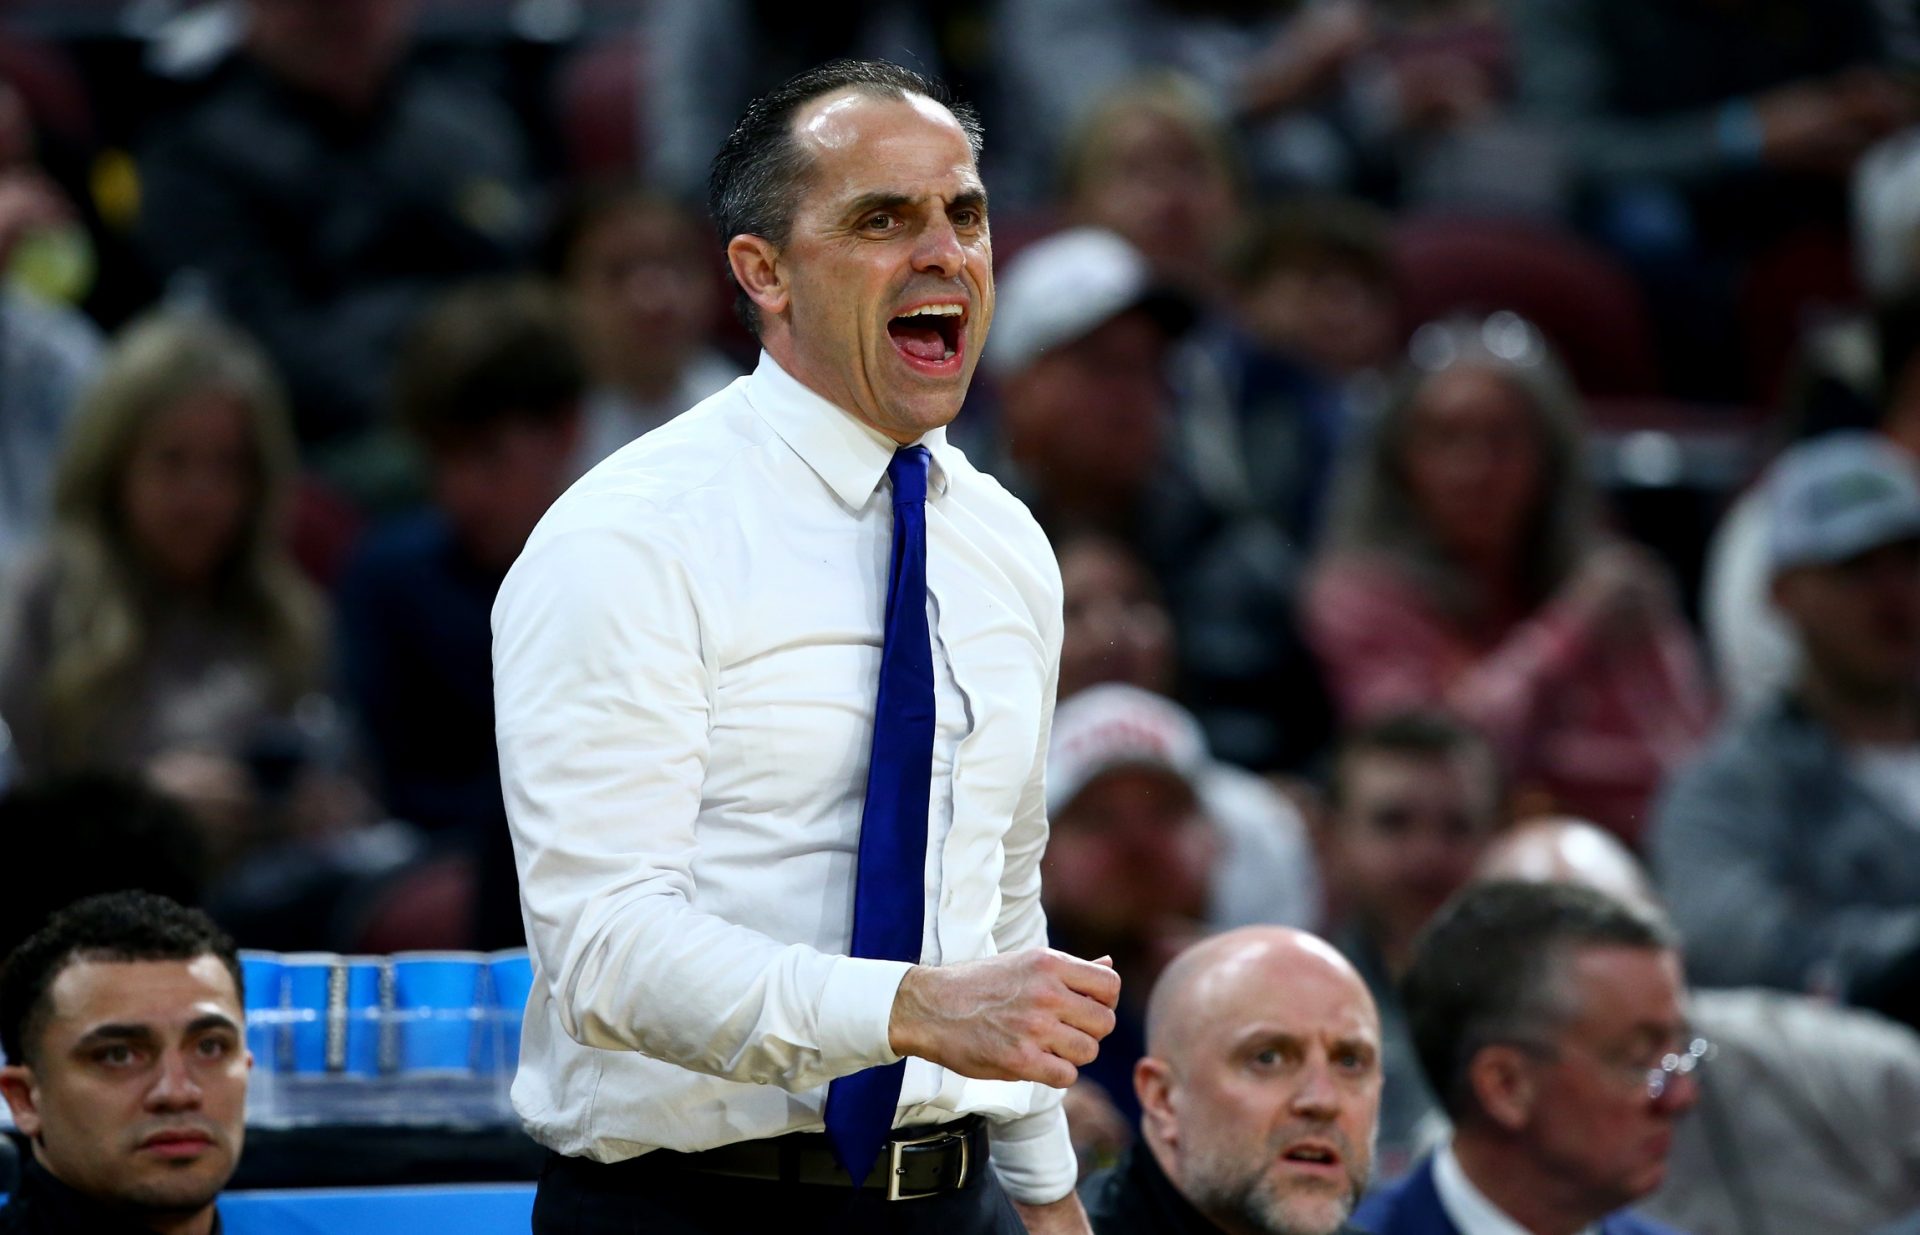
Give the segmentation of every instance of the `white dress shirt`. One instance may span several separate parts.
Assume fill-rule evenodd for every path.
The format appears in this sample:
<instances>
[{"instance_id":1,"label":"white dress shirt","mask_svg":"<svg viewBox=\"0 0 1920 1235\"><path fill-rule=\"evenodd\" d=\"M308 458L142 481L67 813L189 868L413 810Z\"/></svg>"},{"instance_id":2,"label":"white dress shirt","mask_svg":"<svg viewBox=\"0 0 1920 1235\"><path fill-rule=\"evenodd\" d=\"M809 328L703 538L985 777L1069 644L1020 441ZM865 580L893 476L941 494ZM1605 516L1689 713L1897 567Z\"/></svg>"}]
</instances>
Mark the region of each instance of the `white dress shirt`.
<instances>
[{"instance_id":1,"label":"white dress shirt","mask_svg":"<svg viewBox=\"0 0 1920 1235\"><path fill-rule=\"evenodd\" d=\"M847 957L856 859L882 642L893 511L884 473L897 445L805 388L764 354L756 371L611 457L576 483L544 517L501 588L493 615L498 742L535 976L512 1101L534 1137L560 1153L614 1162L660 1147L686 1151L819 1128L829 1080L892 1060L887 1023L905 963ZM1026 509L936 432L928 434L928 614L935 665L936 732L926 865L923 962L938 965L1044 945L1038 866L1047 835L1043 778L1062 631L1060 576L1049 545ZM895 1126L981 1114L993 1121L994 1161L1011 1196L1034 1204L1066 1196L1076 1175L1058 1091L1034 1084L972 1080L910 1058Z\"/></svg>"},{"instance_id":2,"label":"white dress shirt","mask_svg":"<svg viewBox=\"0 0 1920 1235\"><path fill-rule=\"evenodd\" d=\"M1443 1210L1461 1235L1532 1235L1526 1228L1513 1220L1468 1179L1449 1141L1436 1150L1433 1173L1435 1186ZM1598 1235L1597 1223L1582 1229L1579 1235Z\"/></svg>"},{"instance_id":3,"label":"white dress shirt","mask_svg":"<svg viewBox=\"0 0 1920 1235\"><path fill-rule=\"evenodd\" d=\"M574 475L581 475L620 449L729 385L741 374L738 365L718 352L707 348L688 358L672 392L658 401L642 402L627 392L605 384L590 391L582 405L580 443L574 458Z\"/></svg>"}]
</instances>

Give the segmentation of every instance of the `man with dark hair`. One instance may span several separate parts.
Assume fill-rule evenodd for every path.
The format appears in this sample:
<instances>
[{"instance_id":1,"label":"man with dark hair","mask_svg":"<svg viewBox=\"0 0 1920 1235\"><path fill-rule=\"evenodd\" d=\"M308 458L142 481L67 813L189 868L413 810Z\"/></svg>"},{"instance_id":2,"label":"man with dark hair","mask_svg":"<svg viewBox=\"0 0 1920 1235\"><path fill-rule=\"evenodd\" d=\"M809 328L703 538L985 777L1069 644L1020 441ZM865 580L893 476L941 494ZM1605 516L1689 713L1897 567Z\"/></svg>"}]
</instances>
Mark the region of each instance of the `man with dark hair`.
<instances>
[{"instance_id":1,"label":"man with dark hair","mask_svg":"<svg viewBox=\"0 0 1920 1235\"><path fill-rule=\"evenodd\" d=\"M0 1214L2 1235L88 1235L148 1231L174 1235L206 1235L219 1229L214 1200L233 1172L242 1147L250 1055L245 1046L241 971L233 943L205 915L148 892L120 892L91 897L63 910L11 954L0 971L0 1090L33 1151L17 1190Z\"/></svg>"},{"instance_id":2,"label":"man with dark hair","mask_svg":"<svg viewBox=\"0 0 1920 1235\"><path fill-rule=\"evenodd\" d=\"M991 245L975 122L917 75L885 63L839 61L801 75L754 102L713 162L711 201L742 310L764 347L756 371L595 467L553 506L504 583L494 611L494 670L501 763L536 974L513 1101L535 1137L554 1150L535 1207L536 1231L618 1228L679 1232L1085 1232L1060 1096L1112 1028L1120 981L1109 966L1047 950L1038 863L1047 835L1044 766L1062 633L1060 575L1030 514L947 442L994 313Z\"/></svg>"},{"instance_id":3,"label":"man with dark hair","mask_svg":"<svg viewBox=\"0 0 1920 1235\"><path fill-rule=\"evenodd\" d=\"M343 580L339 604L341 658L348 690L368 736L384 802L395 816L464 844L480 857L481 885L473 930L478 945L504 947L522 942L492 724L489 610L502 579L533 527L572 478L585 378L560 308L544 288L529 282L484 281L448 292L414 327L396 366L393 401L398 418L418 439L427 457L433 505L383 525L368 536Z\"/></svg>"},{"instance_id":4,"label":"man with dark hair","mask_svg":"<svg viewBox=\"0 0 1920 1235\"><path fill-rule=\"evenodd\" d=\"M1142 1109L1141 1140L1111 1172L1087 1184L1090 1212L1098 1235L1337 1235L1367 1184L1381 1083L1379 1025L1363 981L1333 947L1313 935L1285 927L1247 927L1203 940L1174 959L1154 988L1148 1011L1148 1055L1136 1064L1134 1080Z\"/></svg>"},{"instance_id":5,"label":"man with dark hair","mask_svg":"<svg viewBox=\"0 0 1920 1235\"><path fill-rule=\"evenodd\" d=\"M1473 887L1447 906L1423 936L1402 988L1414 1042L1428 1080L1454 1124L1453 1138L1400 1183L1367 1199L1355 1222L1378 1235L1563 1235L1581 1230L1606 1235L1660 1235L1668 1229L1619 1209L1662 1183L1674 1123L1699 1096L1691 1073L1710 1048L1689 1031L1676 939L1665 923L1589 888L1498 880Z\"/></svg>"},{"instance_id":6,"label":"man with dark hair","mask_svg":"<svg viewBox=\"0 0 1920 1235\"><path fill-rule=\"evenodd\" d=\"M1438 1106L1422 1075L1397 985L1411 962L1418 933L1471 877L1476 860L1504 818L1502 778L1496 757L1484 738L1457 720L1437 712L1395 713L1357 728L1343 740L1333 765L1325 852L1337 926L1329 936L1363 975L1378 1007L1381 1021L1384 1078L1376 1170L1381 1179L1396 1179L1412 1165Z\"/></svg>"},{"instance_id":7,"label":"man with dark hair","mask_svg":"<svg viewBox=\"0 0 1920 1235\"><path fill-rule=\"evenodd\" d=\"M1712 1078L1701 1087L1699 1107L1675 1128L1665 1184L1638 1206L1640 1211L1698 1235L1741 1232L1751 1235L1857 1235L1882 1228L1920 1205L1920 1049L1920 1034L1879 1016L1815 997L1762 988L1696 989L1688 1005L1695 1030L1713 1043ZM1478 879L1514 878L1581 884L1661 913L1658 899L1638 859L1613 835L1583 820L1536 819L1502 834L1484 853Z\"/></svg>"}]
</instances>

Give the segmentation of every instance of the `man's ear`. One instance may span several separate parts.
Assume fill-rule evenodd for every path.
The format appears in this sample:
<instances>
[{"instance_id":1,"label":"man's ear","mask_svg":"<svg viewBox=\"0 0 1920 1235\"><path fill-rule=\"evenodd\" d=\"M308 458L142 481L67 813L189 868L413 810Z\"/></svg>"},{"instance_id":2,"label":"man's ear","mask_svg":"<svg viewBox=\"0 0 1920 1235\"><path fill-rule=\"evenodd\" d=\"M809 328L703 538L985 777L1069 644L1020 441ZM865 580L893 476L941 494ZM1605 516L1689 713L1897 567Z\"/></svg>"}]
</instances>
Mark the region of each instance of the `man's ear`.
<instances>
[{"instance_id":1,"label":"man's ear","mask_svg":"<svg viewBox=\"0 0 1920 1235\"><path fill-rule=\"evenodd\" d=\"M37 1139L41 1126L37 1085L31 1068L25 1065L9 1065L0 1068L0 1095L4 1097L11 1111L13 1120L19 1131L30 1139Z\"/></svg>"},{"instance_id":2,"label":"man's ear","mask_svg":"<svg viewBox=\"0 0 1920 1235\"><path fill-rule=\"evenodd\" d=\"M763 318L778 315L787 309L790 297L778 248L765 238L750 233L733 236L727 246L727 257L735 280L758 309Z\"/></svg>"},{"instance_id":3,"label":"man's ear","mask_svg":"<svg viewBox=\"0 0 1920 1235\"><path fill-rule=\"evenodd\" d=\"M1177 1119L1172 1096L1174 1081L1169 1064L1153 1056L1145 1056L1136 1063L1133 1080L1142 1113L1142 1129L1158 1137L1162 1143L1173 1145L1177 1143Z\"/></svg>"},{"instance_id":4,"label":"man's ear","mask_svg":"<svg viewBox=\"0 0 1920 1235\"><path fill-rule=\"evenodd\" d=\"M1482 1048L1468 1065L1467 1080L1478 1106L1495 1125L1510 1133L1521 1131L1530 1123L1538 1093L1538 1087L1530 1059L1520 1049L1506 1045L1494 1045Z\"/></svg>"}]
</instances>

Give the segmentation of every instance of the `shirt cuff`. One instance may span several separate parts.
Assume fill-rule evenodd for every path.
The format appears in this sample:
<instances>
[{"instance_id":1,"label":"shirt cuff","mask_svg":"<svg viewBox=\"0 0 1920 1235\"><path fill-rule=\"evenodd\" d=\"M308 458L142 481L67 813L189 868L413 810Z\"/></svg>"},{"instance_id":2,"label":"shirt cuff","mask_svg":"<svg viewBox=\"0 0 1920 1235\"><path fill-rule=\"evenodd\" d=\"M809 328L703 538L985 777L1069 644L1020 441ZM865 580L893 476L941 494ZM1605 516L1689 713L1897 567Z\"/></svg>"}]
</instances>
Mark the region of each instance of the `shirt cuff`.
<instances>
[{"instance_id":1,"label":"shirt cuff","mask_svg":"<svg viewBox=\"0 0 1920 1235\"><path fill-rule=\"evenodd\" d=\"M1046 1107L1022 1118L991 1125L992 1160L1005 1191L1016 1201L1033 1206L1060 1201L1073 1191L1079 1173L1064 1111L1056 1093L1050 1092Z\"/></svg>"},{"instance_id":2,"label":"shirt cuff","mask_svg":"<svg viewBox=\"0 0 1920 1235\"><path fill-rule=\"evenodd\" d=\"M894 1063L901 1057L891 1049L889 1030L892 1009L899 985L912 965L906 962L844 957L835 958L821 994L818 1022L820 1045L824 1059L845 1062L851 1066L835 1069L839 1074Z\"/></svg>"}]
</instances>

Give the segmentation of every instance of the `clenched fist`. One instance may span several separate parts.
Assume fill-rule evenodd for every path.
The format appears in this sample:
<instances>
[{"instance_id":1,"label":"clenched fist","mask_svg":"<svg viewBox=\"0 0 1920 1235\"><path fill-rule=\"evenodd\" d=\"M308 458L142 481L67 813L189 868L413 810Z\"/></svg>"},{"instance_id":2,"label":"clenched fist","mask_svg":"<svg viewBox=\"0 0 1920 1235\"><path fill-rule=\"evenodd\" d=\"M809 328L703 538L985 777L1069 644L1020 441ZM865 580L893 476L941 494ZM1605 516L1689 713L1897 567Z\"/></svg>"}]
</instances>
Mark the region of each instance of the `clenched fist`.
<instances>
[{"instance_id":1,"label":"clenched fist","mask_svg":"<svg viewBox=\"0 0 1920 1235\"><path fill-rule=\"evenodd\" d=\"M888 1032L894 1052L926 1059L971 1078L1033 1081L1063 1089L1073 1084L1081 1067L1095 1059L1099 1043L1113 1028L1121 981L1106 958L1091 963L1051 949L1037 949L939 967L915 966L902 981L893 1004Z\"/></svg>"}]
</instances>

